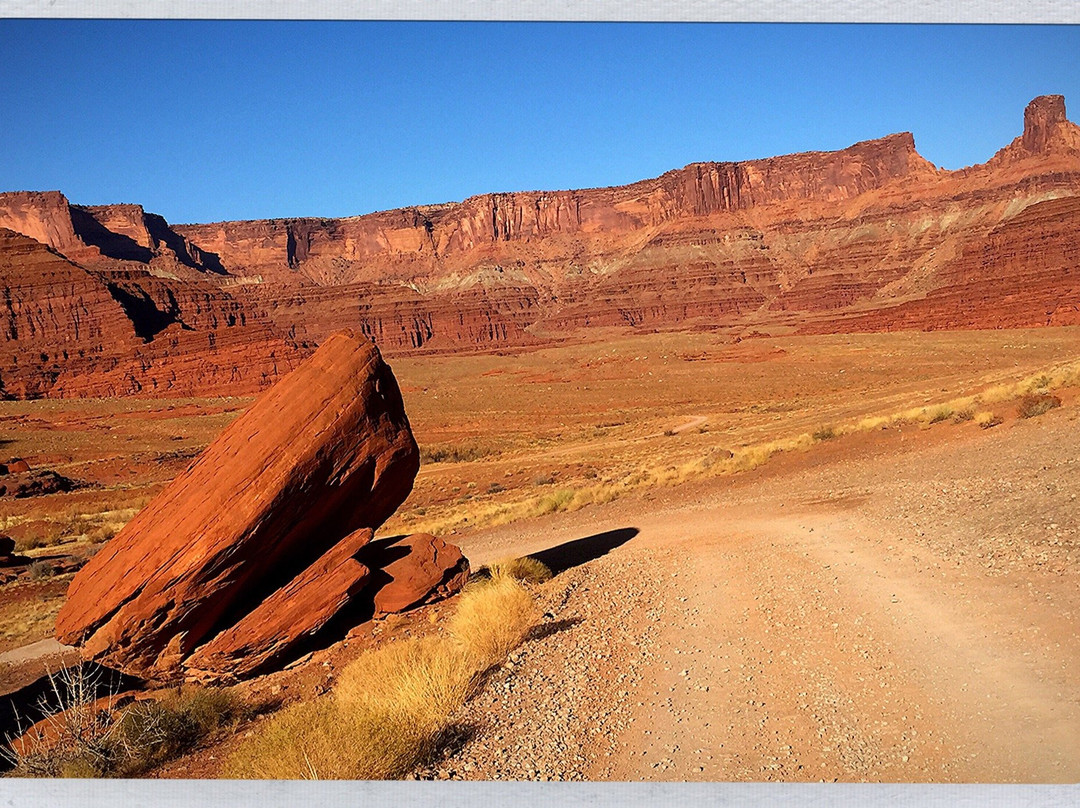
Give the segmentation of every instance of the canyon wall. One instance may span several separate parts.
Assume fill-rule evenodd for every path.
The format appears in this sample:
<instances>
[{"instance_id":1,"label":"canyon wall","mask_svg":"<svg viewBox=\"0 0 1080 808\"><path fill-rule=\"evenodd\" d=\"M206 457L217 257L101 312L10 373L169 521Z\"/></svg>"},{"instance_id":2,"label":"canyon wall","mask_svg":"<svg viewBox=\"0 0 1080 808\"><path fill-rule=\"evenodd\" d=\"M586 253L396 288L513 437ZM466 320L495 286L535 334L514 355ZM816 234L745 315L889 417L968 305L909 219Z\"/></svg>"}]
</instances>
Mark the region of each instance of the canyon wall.
<instances>
[{"instance_id":1,"label":"canyon wall","mask_svg":"<svg viewBox=\"0 0 1080 808\"><path fill-rule=\"evenodd\" d=\"M1021 134L985 163L956 171L939 170L917 153L911 133L891 135L833 152L813 152L735 163L698 163L629 185L572 191L494 193L442 205L427 205L340 219L286 219L175 226L135 205L78 206L58 192L0 194L0 226L11 232L0 242L0 270L8 295L4 346L14 359L0 366L5 395L157 395L258 390L334 331L349 326L377 342L385 353L480 350L539 345L573 336L588 339L588 328L724 328L739 333L1002 327L1076 322L1076 201L1080 196L1080 128L1068 121L1062 96L1041 96L1027 105Z\"/></svg>"}]
</instances>

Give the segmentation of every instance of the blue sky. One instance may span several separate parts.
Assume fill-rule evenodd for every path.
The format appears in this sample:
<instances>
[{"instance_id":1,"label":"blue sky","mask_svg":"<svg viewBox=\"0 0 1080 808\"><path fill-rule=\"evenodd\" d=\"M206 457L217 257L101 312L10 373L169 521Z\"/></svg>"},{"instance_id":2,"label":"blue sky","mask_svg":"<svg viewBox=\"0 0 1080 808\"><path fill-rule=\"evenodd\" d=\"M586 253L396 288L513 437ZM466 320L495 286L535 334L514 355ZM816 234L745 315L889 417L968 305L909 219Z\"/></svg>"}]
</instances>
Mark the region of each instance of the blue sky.
<instances>
[{"instance_id":1,"label":"blue sky","mask_svg":"<svg viewBox=\"0 0 1080 808\"><path fill-rule=\"evenodd\" d=\"M897 131L913 131L920 154L949 169L984 161L1021 132L1023 106L1037 94L1063 93L1072 119L1080 121L1080 27L544 23L432 23L0 20L0 190L62 190L76 204L136 202L176 223L251 218L352 215L401 206L451 201L491 191L579 188L627 183L696 161L749 159L799 151L834 149Z\"/></svg>"}]
</instances>

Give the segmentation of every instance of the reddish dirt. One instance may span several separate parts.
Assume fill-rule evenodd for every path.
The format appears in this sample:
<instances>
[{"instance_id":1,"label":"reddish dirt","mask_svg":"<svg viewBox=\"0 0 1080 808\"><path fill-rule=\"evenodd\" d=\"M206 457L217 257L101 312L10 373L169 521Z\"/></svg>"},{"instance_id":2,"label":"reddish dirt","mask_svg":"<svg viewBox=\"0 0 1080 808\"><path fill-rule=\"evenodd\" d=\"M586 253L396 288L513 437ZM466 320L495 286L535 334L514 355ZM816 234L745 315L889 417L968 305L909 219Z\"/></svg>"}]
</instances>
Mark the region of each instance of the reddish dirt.
<instances>
[{"instance_id":1,"label":"reddish dirt","mask_svg":"<svg viewBox=\"0 0 1080 808\"><path fill-rule=\"evenodd\" d=\"M1080 662L1080 566L1080 511L1074 485L1080 415L1074 407L989 430L953 427L934 433L879 432L773 463L733 483L704 483L462 538L463 548L477 560L559 546L570 540L634 527L637 534L562 574L551 583L551 621L564 627L543 641L529 642L467 715L482 732L420 776L451 778L734 780L940 782L1073 782L1080 778L1080 709L1075 698Z\"/></svg>"}]
</instances>

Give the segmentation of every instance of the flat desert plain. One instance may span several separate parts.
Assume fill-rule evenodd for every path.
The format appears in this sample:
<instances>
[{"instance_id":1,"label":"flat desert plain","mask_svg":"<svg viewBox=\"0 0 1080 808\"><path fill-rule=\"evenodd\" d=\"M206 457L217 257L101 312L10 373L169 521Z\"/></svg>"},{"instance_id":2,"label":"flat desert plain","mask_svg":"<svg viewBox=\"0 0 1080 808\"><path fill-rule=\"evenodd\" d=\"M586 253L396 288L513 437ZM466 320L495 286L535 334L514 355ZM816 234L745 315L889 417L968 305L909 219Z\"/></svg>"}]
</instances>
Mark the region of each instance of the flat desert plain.
<instances>
[{"instance_id":1,"label":"flat desert plain","mask_svg":"<svg viewBox=\"0 0 1080 808\"><path fill-rule=\"evenodd\" d=\"M444 779L579 779L1073 782L1080 778L1079 633L1077 458L1078 328L735 338L722 332L592 335L588 341L498 354L390 358L423 459L411 496L382 533L430 531L459 544L476 568L499 558L532 554L557 574L535 590L544 610L541 624L462 710L459 736L411 776ZM251 403L250 399L0 401L0 434L5 451L81 483L75 491L1 501L0 529L55 571L0 587L0 690L10 694L72 655L48 641L70 577L62 563L93 553ZM323 692L352 651L334 646L248 689L289 698ZM162 776L212 776L247 726L151 773ZM437 618L438 604L386 621L385 633L420 633ZM1061 405L1024 410L1024 394Z\"/></svg>"}]
</instances>

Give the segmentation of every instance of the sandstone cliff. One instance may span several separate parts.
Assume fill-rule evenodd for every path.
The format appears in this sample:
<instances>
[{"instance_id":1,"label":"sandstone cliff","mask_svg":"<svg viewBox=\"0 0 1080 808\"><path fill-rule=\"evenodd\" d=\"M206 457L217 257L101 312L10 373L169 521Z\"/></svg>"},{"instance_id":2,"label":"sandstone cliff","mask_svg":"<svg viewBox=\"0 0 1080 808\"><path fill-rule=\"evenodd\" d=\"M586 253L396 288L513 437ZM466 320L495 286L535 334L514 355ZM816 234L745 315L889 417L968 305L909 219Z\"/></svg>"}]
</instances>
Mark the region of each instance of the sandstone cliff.
<instances>
[{"instance_id":1,"label":"sandstone cliff","mask_svg":"<svg viewBox=\"0 0 1080 808\"><path fill-rule=\"evenodd\" d=\"M222 368L205 376L226 393L236 383L258 388L341 326L355 328L388 351L459 351L539 344L591 327L844 330L944 327L973 328L1069 321L1075 258L1068 245L1072 211L1062 200L1080 196L1080 128L1068 120L1062 96L1041 96L1027 105L1021 135L983 164L956 171L939 170L918 154L911 133L895 134L832 152L813 152L735 163L697 163L632 185L584 190L485 194L457 203L414 207L340 219L290 219L175 226L135 205L77 207L56 192L0 194L0 225L44 244L109 298L99 314L57 312L56 333L85 333L89 317L114 323L118 304L133 335L135 347L70 379L69 367L58 365L30 385L23 371L0 370L13 394L165 393L185 386L180 376L218 352ZM31 297L64 299L43 282ZM1063 307L1047 308L1055 290L1066 296ZM247 364L230 374L227 367L244 356ZM988 283L990 267L1004 279ZM25 278L14 283L27 297Z\"/></svg>"}]
</instances>

